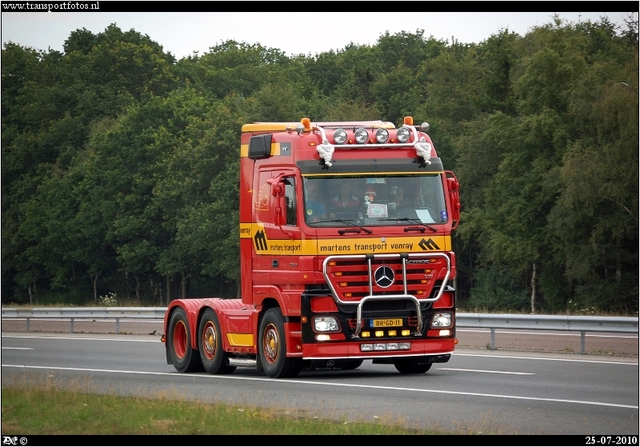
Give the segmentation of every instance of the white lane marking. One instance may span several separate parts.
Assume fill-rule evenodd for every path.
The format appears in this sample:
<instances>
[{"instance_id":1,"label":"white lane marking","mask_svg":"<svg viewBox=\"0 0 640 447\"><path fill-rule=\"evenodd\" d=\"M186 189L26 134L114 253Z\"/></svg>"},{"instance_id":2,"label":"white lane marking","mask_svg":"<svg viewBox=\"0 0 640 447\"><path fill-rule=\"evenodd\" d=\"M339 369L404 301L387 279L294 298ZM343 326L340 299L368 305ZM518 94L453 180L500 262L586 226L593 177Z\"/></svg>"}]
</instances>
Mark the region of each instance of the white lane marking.
<instances>
[{"instance_id":1,"label":"white lane marking","mask_svg":"<svg viewBox=\"0 0 640 447\"><path fill-rule=\"evenodd\" d=\"M497 374L520 375L534 375L534 373L520 372L503 371L491 370L484 370L468 369L454 368L438 367L438 370L460 371L467 372L473 372L486 373Z\"/></svg>"},{"instance_id":2,"label":"white lane marking","mask_svg":"<svg viewBox=\"0 0 640 447\"><path fill-rule=\"evenodd\" d=\"M157 339L150 339L114 338L102 338L81 336L73 337L68 336L42 335L33 336L25 335L2 335L2 338L30 339L49 339L72 340L108 341L129 342L156 343L161 343L159 338L161 334L155 334L152 336L157 336Z\"/></svg>"},{"instance_id":3,"label":"white lane marking","mask_svg":"<svg viewBox=\"0 0 640 447\"><path fill-rule=\"evenodd\" d=\"M535 331L526 331L522 330L520 331L496 329L494 334L504 334L527 335L536 335L540 336L547 335L562 336L579 337L582 335L577 331L547 331L543 330ZM592 332L586 332L584 336L591 338L608 338L631 339L637 340L639 335L607 334L600 334ZM456 328L456 332L459 332L490 334L490 329L468 329Z\"/></svg>"},{"instance_id":4,"label":"white lane marking","mask_svg":"<svg viewBox=\"0 0 640 447\"><path fill-rule=\"evenodd\" d=\"M533 397L479 393L448 391L436 389L422 389L399 387L354 384L335 382L320 382L305 380L260 378L237 376L228 376L201 374L162 373L154 372L97 369L87 368L32 366L20 365L2 364L2 367L10 368L48 370L61 370L77 372L88 372L95 373L102 372L123 374L144 375L199 378L205 380L235 380L253 382L260 382L301 384L325 387L358 388L379 390L404 391L415 393L441 394L467 396L533 401L576 404L633 409L637 410L639 406L601 402L572 400L566 399L538 398Z\"/></svg>"},{"instance_id":5,"label":"white lane marking","mask_svg":"<svg viewBox=\"0 0 640 447\"><path fill-rule=\"evenodd\" d=\"M539 357L527 356L505 355L477 354L460 353L454 352L451 357L458 356L492 358L527 360L539 360L550 361L571 362L592 363L601 364L607 364L628 365L638 367L638 362L626 361L592 360L585 359L565 358Z\"/></svg>"},{"instance_id":6,"label":"white lane marking","mask_svg":"<svg viewBox=\"0 0 640 447\"><path fill-rule=\"evenodd\" d=\"M3 345L2 349L5 350L34 350L34 348L15 347L4 347Z\"/></svg>"}]
</instances>

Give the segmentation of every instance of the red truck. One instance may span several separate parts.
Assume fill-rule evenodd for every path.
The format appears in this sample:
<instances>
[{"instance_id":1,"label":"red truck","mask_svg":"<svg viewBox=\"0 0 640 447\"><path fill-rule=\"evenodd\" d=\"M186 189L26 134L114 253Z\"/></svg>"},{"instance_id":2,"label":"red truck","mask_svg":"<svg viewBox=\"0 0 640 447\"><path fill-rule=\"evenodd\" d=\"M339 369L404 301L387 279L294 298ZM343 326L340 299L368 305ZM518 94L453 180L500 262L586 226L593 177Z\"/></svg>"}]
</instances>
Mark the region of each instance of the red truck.
<instances>
[{"instance_id":1,"label":"red truck","mask_svg":"<svg viewBox=\"0 0 640 447\"><path fill-rule=\"evenodd\" d=\"M238 366L252 367L272 378L294 377L302 370L355 369L365 360L392 365L402 374L426 373L433 363L447 362L455 348L455 258L450 237L460 220L459 183L453 172L445 170L428 134L428 123L415 127L412 117L405 117L402 127L383 121L323 122L313 123L305 117L299 122L258 122L242 126L240 156L240 229L241 299L204 298L172 300L165 313L163 338L167 362L180 372L205 371L212 374L232 373Z\"/></svg>"}]
</instances>

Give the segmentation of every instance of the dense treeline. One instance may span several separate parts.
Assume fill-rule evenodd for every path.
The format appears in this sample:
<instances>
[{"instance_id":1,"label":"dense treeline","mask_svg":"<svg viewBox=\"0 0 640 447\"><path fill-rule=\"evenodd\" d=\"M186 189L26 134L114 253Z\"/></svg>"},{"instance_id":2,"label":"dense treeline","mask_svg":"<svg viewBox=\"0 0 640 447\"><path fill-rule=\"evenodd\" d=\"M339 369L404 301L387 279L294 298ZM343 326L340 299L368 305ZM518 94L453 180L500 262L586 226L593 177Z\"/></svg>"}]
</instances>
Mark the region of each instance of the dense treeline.
<instances>
[{"instance_id":1,"label":"dense treeline","mask_svg":"<svg viewBox=\"0 0 640 447\"><path fill-rule=\"evenodd\" d=\"M625 29L617 29L605 18L599 22L567 23L556 19L521 36L502 30L478 45L425 38L423 30L381 35L374 46L354 45L320 54L287 56L279 50L229 40L207 51L178 60L147 36L112 25L97 35L84 29L71 33L62 51L38 51L9 42L2 51L2 303L97 305L101 303L164 305L175 297L213 296L236 297L239 277L238 200L239 133L242 123L257 121L382 119L400 124L406 114L431 124L431 136L447 168L454 170L461 181L462 221L453 243L457 253L460 306L470 310L638 313L638 24L630 19Z\"/></svg>"}]
</instances>

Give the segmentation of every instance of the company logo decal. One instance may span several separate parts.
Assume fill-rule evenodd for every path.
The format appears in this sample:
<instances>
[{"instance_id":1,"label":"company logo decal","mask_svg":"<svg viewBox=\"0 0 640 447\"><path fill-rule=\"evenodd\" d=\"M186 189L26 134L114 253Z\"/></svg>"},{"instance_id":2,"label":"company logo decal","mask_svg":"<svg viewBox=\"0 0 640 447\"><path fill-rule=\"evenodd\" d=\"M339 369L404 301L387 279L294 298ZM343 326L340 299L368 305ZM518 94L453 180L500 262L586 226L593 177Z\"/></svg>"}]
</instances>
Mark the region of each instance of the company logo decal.
<instances>
[{"instance_id":1,"label":"company logo decal","mask_svg":"<svg viewBox=\"0 0 640 447\"><path fill-rule=\"evenodd\" d=\"M269 185L265 183L265 184L261 185L258 194L254 198L253 206L255 210L260 211L269 211L269 196L270 190Z\"/></svg>"},{"instance_id":2,"label":"company logo decal","mask_svg":"<svg viewBox=\"0 0 640 447\"><path fill-rule=\"evenodd\" d=\"M257 231L254 237L254 242L256 251L264 251L268 250L268 245L266 236L264 230L259 230L261 231Z\"/></svg>"},{"instance_id":3,"label":"company logo decal","mask_svg":"<svg viewBox=\"0 0 640 447\"><path fill-rule=\"evenodd\" d=\"M374 275L375 281L378 286L382 288L388 288L394 283L395 279L395 274L394 270L390 267L386 265L380 267L375 271Z\"/></svg>"},{"instance_id":4,"label":"company logo decal","mask_svg":"<svg viewBox=\"0 0 640 447\"><path fill-rule=\"evenodd\" d=\"M421 249L426 251L429 250L440 250L440 248L430 237L428 240L422 239L421 240L418 244Z\"/></svg>"}]
</instances>

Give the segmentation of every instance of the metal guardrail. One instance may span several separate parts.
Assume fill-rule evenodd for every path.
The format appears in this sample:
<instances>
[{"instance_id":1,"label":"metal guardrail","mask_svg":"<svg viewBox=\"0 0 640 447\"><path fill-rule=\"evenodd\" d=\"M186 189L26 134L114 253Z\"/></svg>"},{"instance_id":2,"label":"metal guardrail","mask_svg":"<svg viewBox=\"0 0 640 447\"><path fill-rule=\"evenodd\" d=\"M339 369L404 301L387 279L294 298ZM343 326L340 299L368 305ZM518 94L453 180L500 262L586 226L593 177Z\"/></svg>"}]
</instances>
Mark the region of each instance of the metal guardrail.
<instances>
[{"instance_id":1,"label":"metal guardrail","mask_svg":"<svg viewBox=\"0 0 640 447\"><path fill-rule=\"evenodd\" d=\"M491 330L491 349L495 350L495 329L502 329L573 331L579 331L581 335L581 354L585 354L585 340L587 332L638 333L638 317L615 317L547 315L509 314L468 313L456 313L456 326L464 328L482 328ZM116 333L119 333L120 319L163 319L167 308L163 307L154 308L144 307L88 307L84 308L2 308L2 319L26 319L26 329L29 333L31 319L70 319L70 332L73 332L75 319L115 319L116 325Z\"/></svg>"},{"instance_id":2,"label":"metal guardrail","mask_svg":"<svg viewBox=\"0 0 640 447\"><path fill-rule=\"evenodd\" d=\"M638 333L638 317L617 317L550 315L504 314L456 313L456 326L468 328L489 328L491 332L491 342L490 349L495 350L495 329L543 330L566 331L579 331L581 335L580 354L586 354L585 347L586 332Z\"/></svg>"},{"instance_id":3,"label":"metal guardrail","mask_svg":"<svg viewBox=\"0 0 640 447\"><path fill-rule=\"evenodd\" d=\"M30 332L30 319L70 319L70 332L74 333L74 321L77 319L115 319L116 325L116 333L119 333L119 325L121 319L163 319L167 308L129 307L87 307L83 308L2 308L2 319L18 319L22 318L26 319L26 331Z\"/></svg>"}]
</instances>

